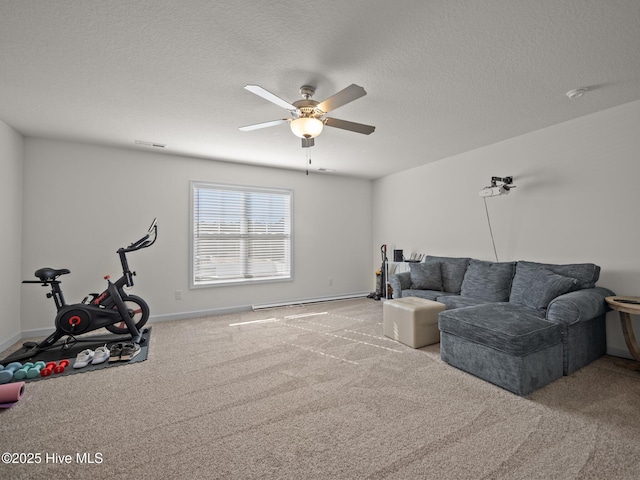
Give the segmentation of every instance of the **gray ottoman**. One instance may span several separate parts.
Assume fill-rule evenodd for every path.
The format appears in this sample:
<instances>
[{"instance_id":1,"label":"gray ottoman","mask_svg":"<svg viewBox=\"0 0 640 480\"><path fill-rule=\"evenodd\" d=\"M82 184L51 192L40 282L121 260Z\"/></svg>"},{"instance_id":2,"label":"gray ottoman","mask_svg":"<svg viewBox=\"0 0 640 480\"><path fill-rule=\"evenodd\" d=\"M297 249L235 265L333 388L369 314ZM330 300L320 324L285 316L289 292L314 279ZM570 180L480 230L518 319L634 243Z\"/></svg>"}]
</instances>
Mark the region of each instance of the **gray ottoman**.
<instances>
[{"instance_id":1,"label":"gray ottoman","mask_svg":"<svg viewBox=\"0 0 640 480\"><path fill-rule=\"evenodd\" d=\"M445 306L438 302L415 297L403 297L398 299L388 300L383 303L383 334L413 348L420 348L440 341L440 333L438 329L438 314L445 310Z\"/></svg>"},{"instance_id":2,"label":"gray ottoman","mask_svg":"<svg viewBox=\"0 0 640 480\"><path fill-rule=\"evenodd\" d=\"M504 302L444 311L439 317L439 326L441 333L441 359L449 364L519 395L525 395L563 376L563 348L561 342L561 326L544 319L535 311L526 307Z\"/></svg>"}]
</instances>

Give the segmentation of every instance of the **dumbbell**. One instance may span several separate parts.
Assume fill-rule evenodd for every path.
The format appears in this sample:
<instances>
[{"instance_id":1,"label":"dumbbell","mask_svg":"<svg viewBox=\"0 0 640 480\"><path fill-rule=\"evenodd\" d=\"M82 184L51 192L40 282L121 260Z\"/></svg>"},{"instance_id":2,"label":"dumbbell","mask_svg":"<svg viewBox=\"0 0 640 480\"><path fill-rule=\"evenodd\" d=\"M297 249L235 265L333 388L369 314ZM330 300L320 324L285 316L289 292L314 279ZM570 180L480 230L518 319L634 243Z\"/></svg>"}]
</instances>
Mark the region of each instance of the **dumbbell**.
<instances>
[{"instance_id":1,"label":"dumbbell","mask_svg":"<svg viewBox=\"0 0 640 480\"><path fill-rule=\"evenodd\" d=\"M54 362L50 362L46 364L44 368L40 371L40 375L43 377L49 376L53 373L62 373L69 364L69 360L62 360L58 363Z\"/></svg>"},{"instance_id":2,"label":"dumbbell","mask_svg":"<svg viewBox=\"0 0 640 480\"><path fill-rule=\"evenodd\" d=\"M64 370L69 364L69 360L60 360L58 363L54 362L48 362L40 372L40 377L47 377L53 373L60 373L64 372Z\"/></svg>"},{"instance_id":3,"label":"dumbbell","mask_svg":"<svg viewBox=\"0 0 640 480\"><path fill-rule=\"evenodd\" d=\"M27 377L27 373L30 368L34 366L33 362L28 362L24 364L23 363L22 367L15 371L13 378L16 380L22 380L26 378Z\"/></svg>"},{"instance_id":4,"label":"dumbbell","mask_svg":"<svg viewBox=\"0 0 640 480\"><path fill-rule=\"evenodd\" d=\"M49 376L53 373L62 373L69 364L69 360L63 360L58 363L52 362L47 363L45 367L41 370L40 375L43 377Z\"/></svg>"},{"instance_id":5,"label":"dumbbell","mask_svg":"<svg viewBox=\"0 0 640 480\"><path fill-rule=\"evenodd\" d=\"M27 378L35 378L39 376L41 371L45 366L45 362L41 361L39 361L34 364L34 366L27 370Z\"/></svg>"},{"instance_id":6,"label":"dumbbell","mask_svg":"<svg viewBox=\"0 0 640 480\"><path fill-rule=\"evenodd\" d=\"M13 362L4 367L0 369L0 384L4 384L10 382L13 378L14 374L18 369L22 368L22 364L19 362Z\"/></svg>"},{"instance_id":7,"label":"dumbbell","mask_svg":"<svg viewBox=\"0 0 640 480\"><path fill-rule=\"evenodd\" d=\"M56 366L56 362L48 362L45 366L40 372L40 376L45 377L50 376L53 372L53 370Z\"/></svg>"},{"instance_id":8,"label":"dumbbell","mask_svg":"<svg viewBox=\"0 0 640 480\"><path fill-rule=\"evenodd\" d=\"M54 373L58 374L64 372L66 367L69 365L69 361L65 359L66 360L61 360L54 368Z\"/></svg>"}]
</instances>

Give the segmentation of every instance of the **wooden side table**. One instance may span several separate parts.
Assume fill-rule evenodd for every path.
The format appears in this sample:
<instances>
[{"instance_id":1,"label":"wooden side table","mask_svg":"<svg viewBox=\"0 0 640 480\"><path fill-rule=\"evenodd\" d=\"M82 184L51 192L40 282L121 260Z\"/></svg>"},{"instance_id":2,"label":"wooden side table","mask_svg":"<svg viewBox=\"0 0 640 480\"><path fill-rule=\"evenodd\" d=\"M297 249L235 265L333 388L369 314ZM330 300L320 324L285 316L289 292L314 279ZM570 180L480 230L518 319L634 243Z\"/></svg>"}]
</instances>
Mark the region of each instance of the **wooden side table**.
<instances>
[{"instance_id":1,"label":"wooden side table","mask_svg":"<svg viewBox=\"0 0 640 480\"><path fill-rule=\"evenodd\" d=\"M631 315L640 315L640 297L624 296L610 296L605 298L606 301L611 308L619 312L624 339L631 355L640 363L640 349L634 333L631 321ZM639 303L625 303L618 300L626 300Z\"/></svg>"}]
</instances>

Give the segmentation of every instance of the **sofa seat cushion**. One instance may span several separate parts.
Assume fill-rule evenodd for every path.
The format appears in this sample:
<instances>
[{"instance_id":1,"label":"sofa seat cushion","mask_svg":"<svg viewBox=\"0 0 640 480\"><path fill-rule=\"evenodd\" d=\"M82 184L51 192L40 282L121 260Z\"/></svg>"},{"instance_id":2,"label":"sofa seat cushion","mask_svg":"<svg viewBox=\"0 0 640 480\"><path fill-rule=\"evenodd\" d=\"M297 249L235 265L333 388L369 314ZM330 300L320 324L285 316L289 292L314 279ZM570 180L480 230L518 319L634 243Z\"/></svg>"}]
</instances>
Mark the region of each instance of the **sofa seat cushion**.
<instances>
[{"instance_id":1,"label":"sofa seat cushion","mask_svg":"<svg viewBox=\"0 0 640 480\"><path fill-rule=\"evenodd\" d=\"M406 289L402 291L402 298L409 297L416 297L434 301L436 301L436 298L443 295L442 291L427 290L415 289Z\"/></svg>"},{"instance_id":2,"label":"sofa seat cushion","mask_svg":"<svg viewBox=\"0 0 640 480\"><path fill-rule=\"evenodd\" d=\"M556 344L561 343L561 329L560 325L547 321L535 310L519 305L506 302L499 302L470 307L444 311L439 314L439 330L494 349L513 356L524 356Z\"/></svg>"},{"instance_id":3,"label":"sofa seat cushion","mask_svg":"<svg viewBox=\"0 0 640 480\"><path fill-rule=\"evenodd\" d=\"M511 289L511 285L515 272L516 262L491 262L472 259L469 264L461 286L461 295L485 300L495 302L505 302L509 300Z\"/></svg>"},{"instance_id":4,"label":"sofa seat cushion","mask_svg":"<svg viewBox=\"0 0 640 480\"><path fill-rule=\"evenodd\" d=\"M451 309L461 308L480 305L488 303L486 300L470 297L466 297L458 295L447 294L443 295L439 296L435 299L439 302L444 304L448 310Z\"/></svg>"},{"instance_id":5,"label":"sofa seat cushion","mask_svg":"<svg viewBox=\"0 0 640 480\"><path fill-rule=\"evenodd\" d=\"M563 349L562 344L556 344L525 356L514 356L442 331L440 345L441 359L446 363L516 394L524 396L553 381L562 377L563 373L562 361Z\"/></svg>"}]
</instances>

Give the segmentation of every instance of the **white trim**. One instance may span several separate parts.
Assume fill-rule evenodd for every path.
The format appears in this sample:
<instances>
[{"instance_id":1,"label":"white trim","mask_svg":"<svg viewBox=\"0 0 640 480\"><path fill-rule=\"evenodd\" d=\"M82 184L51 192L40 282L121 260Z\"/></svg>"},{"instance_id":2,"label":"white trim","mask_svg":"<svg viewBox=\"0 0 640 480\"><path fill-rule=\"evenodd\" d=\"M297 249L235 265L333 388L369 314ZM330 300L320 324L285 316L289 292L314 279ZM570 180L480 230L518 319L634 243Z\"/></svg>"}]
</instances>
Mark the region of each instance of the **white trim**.
<instances>
[{"instance_id":1,"label":"white trim","mask_svg":"<svg viewBox=\"0 0 640 480\"><path fill-rule=\"evenodd\" d=\"M155 323L176 320L183 320L196 318L200 318L231 313L234 313L244 311L251 311L252 308L250 305L240 306L206 310L194 311L151 316L148 323Z\"/></svg>"},{"instance_id":2,"label":"white trim","mask_svg":"<svg viewBox=\"0 0 640 480\"><path fill-rule=\"evenodd\" d=\"M339 300L363 297L366 297L371 292L361 292L359 293L346 294L337 296L303 299L279 302L269 304L253 305L252 309L257 310L269 308L274 308L284 306L312 303L317 303L327 301Z\"/></svg>"},{"instance_id":3,"label":"white trim","mask_svg":"<svg viewBox=\"0 0 640 480\"><path fill-rule=\"evenodd\" d=\"M295 268L294 263L295 254L294 243L294 190L289 188L263 187L264 186L229 184L216 182L200 181L190 180L189 221L190 225L189 238L189 288L193 289L235 285L293 281ZM195 206L195 191L199 188L204 188L252 193L260 192L288 196L289 208L288 216L289 228L288 236L289 256L289 270L287 276L259 277L254 279L250 278L232 278L224 280L217 280L211 283L195 283L194 246L195 241L194 232L195 228L194 224Z\"/></svg>"},{"instance_id":4,"label":"white trim","mask_svg":"<svg viewBox=\"0 0 640 480\"><path fill-rule=\"evenodd\" d=\"M0 344L0 352L3 352L14 345L17 342L23 338L25 338L22 333L18 333L16 334L15 334L7 340Z\"/></svg>"},{"instance_id":5,"label":"white trim","mask_svg":"<svg viewBox=\"0 0 640 480\"><path fill-rule=\"evenodd\" d=\"M634 360L634 358L632 357L627 349L618 348L608 346L605 354L610 355L616 357L630 359L630 360Z\"/></svg>"},{"instance_id":6,"label":"white trim","mask_svg":"<svg viewBox=\"0 0 640 480\"><path fill-rule=\"evenodd\" d=\"M238 306L215 309L186 312L182 312L170 314L151 316L148 323L152 323L175 320L182 320L196 318L200 318L238 312L274 308L281 306L286 306L313 303L318 303L328 301L341 300L355 298L366 297L371 292L361 292L327 297L322 297L275 302L270 304L250 305Z\"/></svg>"}]
</instances>

